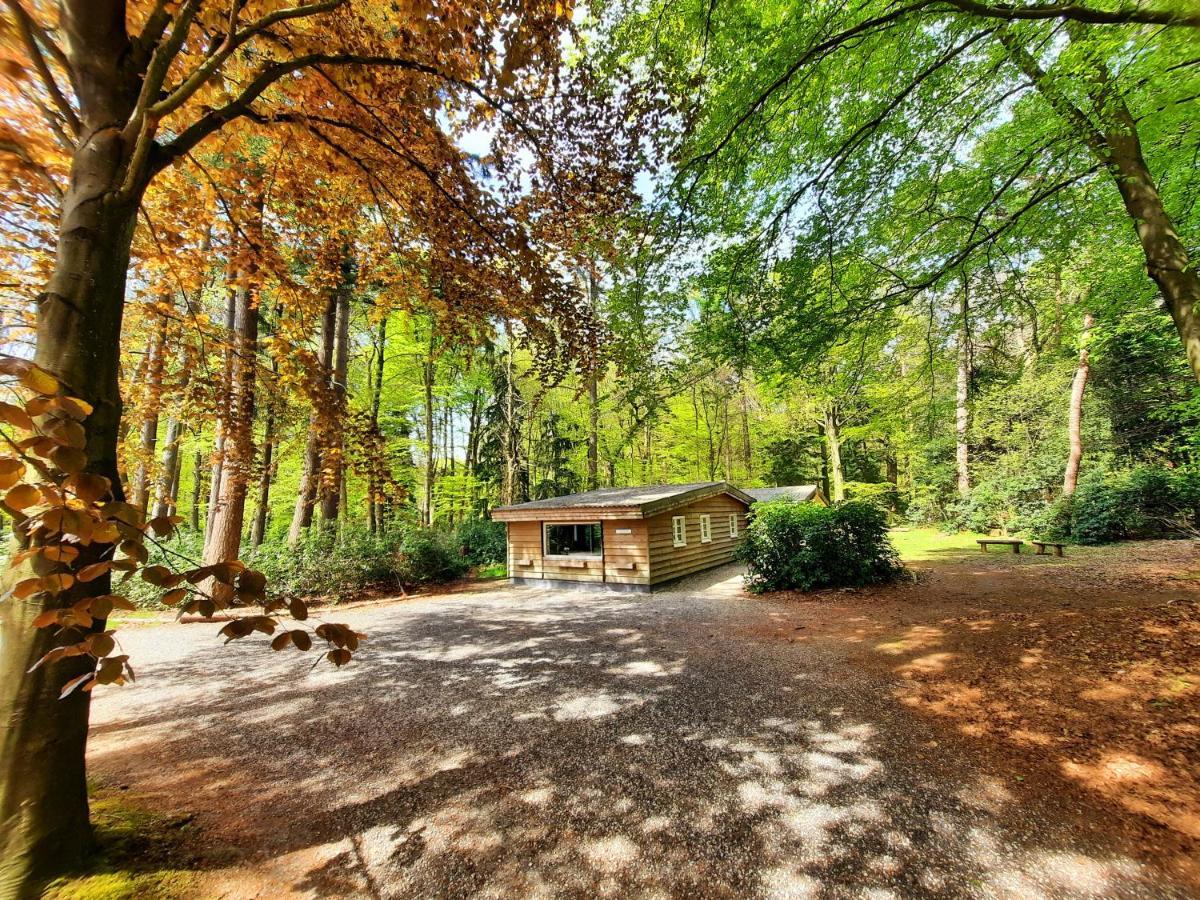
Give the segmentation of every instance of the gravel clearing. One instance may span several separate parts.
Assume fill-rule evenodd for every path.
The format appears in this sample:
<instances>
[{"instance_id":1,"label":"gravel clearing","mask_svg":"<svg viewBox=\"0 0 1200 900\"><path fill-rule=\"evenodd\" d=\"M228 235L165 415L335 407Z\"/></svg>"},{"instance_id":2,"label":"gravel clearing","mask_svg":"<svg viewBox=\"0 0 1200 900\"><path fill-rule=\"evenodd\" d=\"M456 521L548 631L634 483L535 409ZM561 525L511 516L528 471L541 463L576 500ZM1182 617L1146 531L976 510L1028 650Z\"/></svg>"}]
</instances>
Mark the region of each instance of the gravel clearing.
<instances>
[{"instance_id":1,"label":"gravel clearing","mask_svg":"<svg viewBox=\"0 0 1200 900\"><path fill-rule=\"evenodd\" d=\"M486 897L617 896L793 897L1185 897L1189 891L1113 846L1061 797L1022 798L977 759L892 698L885 686L826 647L751 637L783 607L740 597L737 569L725 567L651 596L499 586L332 613L370 635L356 661L341 671L247 643L222 648L213 624L131 627L119 634L139 674L137 685L104 691L95 701L89 765L100 780L168 813L194 813L205 848L204 896Z\"/></svg>"}]
</instances>

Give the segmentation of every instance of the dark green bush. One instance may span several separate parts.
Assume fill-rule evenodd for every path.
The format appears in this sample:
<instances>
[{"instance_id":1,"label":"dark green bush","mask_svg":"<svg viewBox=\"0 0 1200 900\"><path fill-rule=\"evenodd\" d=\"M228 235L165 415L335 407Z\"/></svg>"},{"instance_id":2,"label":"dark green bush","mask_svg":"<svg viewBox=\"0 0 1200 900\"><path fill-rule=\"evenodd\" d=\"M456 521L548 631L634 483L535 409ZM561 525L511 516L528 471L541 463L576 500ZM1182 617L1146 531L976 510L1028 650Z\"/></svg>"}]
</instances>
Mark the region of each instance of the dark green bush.
<instances>
[{"instance_id":1,"label":"dark green bush","mask_svg":"<svg viewBox=\"0 0 1200 900\"><path fill-rule=\"evenodd\" d=\"M338 602L352 599L367 586L394 581L396 555L405 534L399 529L373 533L364 525L342 525L338 532L311 530L294 550L282 539L270 541L243 556L244 562L267 575L269 593L273 595L324 596Z\"/></svg>"},{"instance_id":2,"label":"dark green bush","mask_svg":"<svg viewBox=\"0 0 1200 900\"><path fill-rule=\"evenodd\" d=\"M851 501L832 507L803 503L768 503L756 505L746 537L737 550L737 558L747 565L746 588L756 593L788 589L811 590L824 587L859 586L891 580L901 574L903 569L888 538L886 513L871 503Z\"/></svg>"},{"instance_id":3,"label":"dark green bush","mask_svg":"<svg viewBox=\"0 0 1200 900\"><path fill-rule=\"evenodd\" d=\"M395 576L403 585L412 585L451 581L466 575L470 565L450 536L431 529L414 529L405 536L396 558Z\"/></svg>"},{"instance_id":4,"label":"dark green bush","mask_svg":"<svg viewBox=\"0 0 1200 900\"><path fill-rule=\"evenodd\" d=\"M505 561L507 557L507 548L506 527L504 523L475 517L460 523L455 532L455 539L462 555L470 565L482 565Z\"/></svg>"},{"instance_id":5,"label":"dark green bush","mask_svg":"<svg viewBox=\"0 0 1200 900\"><path fill-rule=\"evenodd\" d=\"M1072 496L1061 497L1024 517L1016 523L1016 530L1026 533L1033 538L1052 541L1072 541L1072 524L1074 505Z\"/></svg>"},{"instance_id":6,"label":"dark green bush","mask_svg":"<svg viewBox=\"0 0 1200 900\"><path fill-rule=\"evenodd\" d=\"M1193 469L1167 469L1145 466L1121 472L1093 472L1081 478L1071 502L1071 538L1083 544L1099 544L1128 539L1191 536L1196 535L1200 521L1200 475Z\"/></svg>"}]
</instances>

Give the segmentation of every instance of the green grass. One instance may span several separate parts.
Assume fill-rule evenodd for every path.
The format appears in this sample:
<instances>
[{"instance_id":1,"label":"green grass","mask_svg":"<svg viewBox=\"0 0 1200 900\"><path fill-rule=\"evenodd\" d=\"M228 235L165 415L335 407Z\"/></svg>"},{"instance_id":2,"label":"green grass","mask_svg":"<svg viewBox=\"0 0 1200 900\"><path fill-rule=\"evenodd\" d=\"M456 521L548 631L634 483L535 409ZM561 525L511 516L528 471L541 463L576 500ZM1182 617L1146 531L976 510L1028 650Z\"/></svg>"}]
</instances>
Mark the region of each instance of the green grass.
<instances>
[{"instance_id":1,"label":"green grass","mask_svg":"<svg viewBox=\"0 0 1200 900\"><path fill-rule=\"evenodd\" d=\"M48 885L43 894L43 900L173 900L193 896L196 874L188 868L188 855L185 845L192 835L188 820L168 818L139 808L105 791L93 792L91 812L98 848L85 870L75 875L60 878Z\"/></svg>"},{"instance_id":2,"label":"green grass","mask_svg":"<svg viewBox=\"0 0 1200 900\"><path fill-rule=\"evenodd\" d=\"M485 580L503 578L507 577L507 568L505 562L497 562L479 566L476 570L476 577Z\"/></svg>"},{"instance_id":3,"label":"green grass","mask_svg":"<svg viewBox=\"0 0 1200 900\"><path fill-rule=\"evenodd\" d=\"M891 542L904 562L928 561L962 556L980 552L976 541L987 536L970 532L947 533L935 528L895 528L890 531Z\"/></svg>"}]
</instances>

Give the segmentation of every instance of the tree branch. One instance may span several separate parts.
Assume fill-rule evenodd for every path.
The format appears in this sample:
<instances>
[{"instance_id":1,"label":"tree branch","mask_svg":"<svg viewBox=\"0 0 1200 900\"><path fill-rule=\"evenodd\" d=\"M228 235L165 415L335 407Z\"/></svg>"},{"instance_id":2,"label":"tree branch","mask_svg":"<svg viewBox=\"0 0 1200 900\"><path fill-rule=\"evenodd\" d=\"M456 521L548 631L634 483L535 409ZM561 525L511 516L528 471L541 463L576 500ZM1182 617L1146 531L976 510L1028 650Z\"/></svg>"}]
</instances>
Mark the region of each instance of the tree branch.
<instances>
[{"instance_id":1,"label":"tree branch","mask_svg":"<svg viewBox=\"0 0 1200 900\"><path fill-rule=\"evenodd\" d=\"M47 46L60 64L65 58L61 51L26 10L20 0L5 0L13 14L17 27L32 63L40 78L45 89L69 127L73 136L78 136L80 129L80 122L69 102L59 87L39 47L39 40Z\"/></svg>"},{"instance_id":2,"label":"tree branch","mask_svg":"<svg viewBox=\"0 0 1200 900\"><path fill-rule=\"evenodd\" d=\"M260 71L238 97L225 106L207 113L167 143L161 146L152 165L153 171L159 171L173 161L191 150L204 139L229 122L248 114L252 103L271 86L288 75L304 69L320 65L356 65L398 68L431 76L463 88L486 99L486 94L479 88L445 73L434 66L414 60L398 57L349 54L314 53L275 63Z\"/></svg>"},{"instance_id":3,"label":"tree branch","mask_svg":"<svg viewBox=\"0 0 1200 900\"><path fill-rule=\"evenodd\" d=\"M1066 19L1088 24L1115 25L1144 24L1200 28L1200 12L1184 12L1182 2L1178 10L1162 8L1148 9L1138 5L1125 5L1113 10L1104 10L1077 3L1058 3L1025 5L1010 3L989 4L978 0L940 0L949 6L972 15L1009 21L1028 20Z\"/></svg>"}]
</instances>

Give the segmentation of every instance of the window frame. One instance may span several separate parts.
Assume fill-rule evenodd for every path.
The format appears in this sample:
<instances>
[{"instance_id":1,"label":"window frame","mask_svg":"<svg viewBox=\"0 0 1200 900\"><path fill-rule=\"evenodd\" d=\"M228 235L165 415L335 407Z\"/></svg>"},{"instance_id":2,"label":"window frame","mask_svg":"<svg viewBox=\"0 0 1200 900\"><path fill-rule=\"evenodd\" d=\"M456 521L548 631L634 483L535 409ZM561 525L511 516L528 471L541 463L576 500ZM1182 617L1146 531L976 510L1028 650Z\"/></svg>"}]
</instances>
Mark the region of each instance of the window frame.
<instances>
[{"instance_id":1,"label":"window frame","mask_svg":"<svg viewBox=\"0 0 1200 900\"><path fill-rule=\"evenodd\" d=\"M590 521L542 521L542 542L543 558L553 560L569 560L573 559L600 560L604 559L604 545L603 522L598 520ZM599 553L589 554L582 553L572 554L553 554L549 552L549 540L548 529L552 526L596 526L600 528L600 536L601 544Z\"/></svg>"},{"instance_id":2,"label":"window frame","mask_svg":"<svg viewBox=\"0 0 1200 900\"><path fill-rule=\"evenodd\" d=\"M672 516L672 529L673 547L687 547L686 522L686 514ZM676 529L676 523L681 523L677 533Z\"/></svg>"},{"instance_id":3,"label":"window frame","mask_svg":"<svg viewBox=\"0 0 1200 900\"><path fill-rule=\"evenodd\" d=\"M700 543L712 543L712 531L711 514L700 514Z\"/></svg>"},{"instance_id":4,"label":"window frame","mask_svg":"<svg viewBox=\"0 0 1200 900\"><path fill-rule=\"evenodd\" d=\"M731 539L738 538L740 533L738 518L737 513L731 513L729 516L729 535Z\"/></svg>"}]
</instances>

